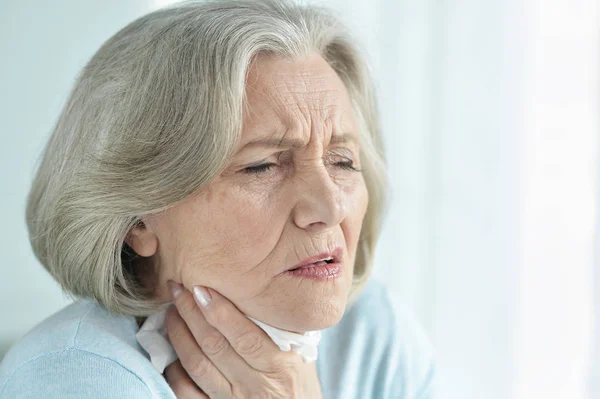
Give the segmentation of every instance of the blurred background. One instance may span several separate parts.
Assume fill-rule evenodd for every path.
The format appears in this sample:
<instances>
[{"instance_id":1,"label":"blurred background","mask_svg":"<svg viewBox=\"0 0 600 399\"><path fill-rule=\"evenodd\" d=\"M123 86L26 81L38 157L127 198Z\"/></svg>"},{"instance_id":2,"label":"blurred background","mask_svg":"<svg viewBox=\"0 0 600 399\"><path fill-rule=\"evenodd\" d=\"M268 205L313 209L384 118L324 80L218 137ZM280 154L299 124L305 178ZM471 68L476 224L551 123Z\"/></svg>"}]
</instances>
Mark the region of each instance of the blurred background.
<instances>
[{"instance_id":1,"label":"blurred background","mask_svg":"<svg viewBox=\"0 0 600 399\"><path fill-rule=\"evenodd\" d=\"M553 399L600 398L600 300L599 204L600 170L599 112L600 108L600 8L598 0L333 0L320 2L334 7L351 27L368 57L376 81L389 161L392 198L376 259L375 276L389 285L396 301L412 310L427 330L436 349L438 362L435 398L466 399ZM0 5L0 111L2 142L0 146L0 210L2 217L0 248L5 257L0 268L0 355L32 326L70 302L35 259L29 246L24 219L25 200L36 162L79 70L106 39L133 19L174 1L118 0L4 1Z\"/></svg>"}]
</instances>

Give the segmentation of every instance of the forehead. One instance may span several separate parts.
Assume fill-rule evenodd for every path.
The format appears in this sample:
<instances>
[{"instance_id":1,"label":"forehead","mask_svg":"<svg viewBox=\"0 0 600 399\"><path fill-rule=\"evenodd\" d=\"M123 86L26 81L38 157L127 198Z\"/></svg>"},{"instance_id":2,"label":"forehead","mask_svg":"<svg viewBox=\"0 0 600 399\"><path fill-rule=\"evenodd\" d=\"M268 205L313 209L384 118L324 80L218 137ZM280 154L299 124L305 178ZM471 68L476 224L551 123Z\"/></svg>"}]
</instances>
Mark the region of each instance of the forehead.
<instances>
[{"instance_id":1,"label":"forehead","mask_svg":"<svg viewBox=\"0 0 600 399\"><path fill-rule=\"evenodd\" d=\"M264 134L273 133L278 130L296 130L306 132L314 128L328 128L330 134L338 130L347 131L354 129L354 119L352 106L347 89L337 74L320 55L314 53L306 57L293 59L269 55L262 55L253 62L249 69L246 82L246 99L242 142L255 138L259 131Z\"/></svg>"}]
</instances>

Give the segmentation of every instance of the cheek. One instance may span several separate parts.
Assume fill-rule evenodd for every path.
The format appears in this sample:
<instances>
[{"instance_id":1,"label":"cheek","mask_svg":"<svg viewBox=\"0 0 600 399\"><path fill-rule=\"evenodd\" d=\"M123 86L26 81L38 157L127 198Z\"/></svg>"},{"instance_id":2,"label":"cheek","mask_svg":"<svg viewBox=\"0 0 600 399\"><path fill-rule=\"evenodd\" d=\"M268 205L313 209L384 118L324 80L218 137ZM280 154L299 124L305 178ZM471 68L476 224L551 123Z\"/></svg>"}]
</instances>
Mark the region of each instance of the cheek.
<instances>
[{"instance_id":1,"label":"cheek","mask_svg":"<svg viewBox=\"0 0 600 399\"><path fill-rule=\"evenodd\" d=\"M187 201L185 206L180 209L178 217L173 226L177 228L177 234L180 244L177 249L177 260L183 280L191 281L195 284L208 284L216 289L224 288L224 284L238 284L237 279L263 261L275 246L287 219L280 216L273 196L264 193L248 192L231 185L221 187L217 185L206 190Z\"/></svg>"},{"instance_id":2,"label":"cheek","mask_svg":"<svg viewBox=\"0 0 600 399\"><path fill-rule=\"evenodd\" d=\"M354 257L364 218L367 210L369 198L367 188L363 178L361 178L360 183L346 190L347 202L347 214L342 224L342 229L345 237L349 255L354 259Z\"/></svg>"}]
</instances>

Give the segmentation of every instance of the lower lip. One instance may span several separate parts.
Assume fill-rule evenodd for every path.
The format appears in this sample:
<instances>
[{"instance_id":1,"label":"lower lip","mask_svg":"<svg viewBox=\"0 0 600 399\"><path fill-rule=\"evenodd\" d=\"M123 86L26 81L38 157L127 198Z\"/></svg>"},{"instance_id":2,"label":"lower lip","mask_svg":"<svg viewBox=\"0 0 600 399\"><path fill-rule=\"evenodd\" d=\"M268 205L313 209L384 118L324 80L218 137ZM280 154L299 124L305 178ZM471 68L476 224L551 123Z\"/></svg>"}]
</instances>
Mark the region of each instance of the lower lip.
<instances>
[{"instance_id":1,"label":"lower lip","mask_svg":"<svg viewBox=\"0 0 600 399\"><path fill-rule=\"evenodd\" d=\"M342 271L342 263L327 263L322 265L308 266L293 270L284 272L287 274L293 276L313 279L318 280L328 280L333 279L339 277Z\"/></svg>"}]
</instances>

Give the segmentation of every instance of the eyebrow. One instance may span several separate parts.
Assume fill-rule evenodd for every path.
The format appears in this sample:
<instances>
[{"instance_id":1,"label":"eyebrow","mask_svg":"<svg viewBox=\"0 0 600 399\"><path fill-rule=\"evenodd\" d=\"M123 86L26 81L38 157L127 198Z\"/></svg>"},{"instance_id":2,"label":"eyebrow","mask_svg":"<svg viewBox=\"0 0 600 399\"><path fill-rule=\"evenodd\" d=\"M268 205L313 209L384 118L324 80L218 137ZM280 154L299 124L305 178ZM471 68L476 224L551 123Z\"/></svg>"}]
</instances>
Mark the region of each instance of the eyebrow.
<instances>
[{"instance_id":1,"label":"eyebrow","mask_svg":"<svg viewBox=\"0 0 600 399\"><path fill-rule=\"evenodd\" d=\"M288 139L281 137L283 138L272 138L262 139L250 142L246 144L243 148L259 146L263 147L296 148L302 148L305 144L302 140L298 139ZM332 144L349 143L347 142L357 143L357 139L355 135L351 133L344 133L340 134L332 135L331 139L329 143L331 146Z\"/></svg>"}]
</instances>

